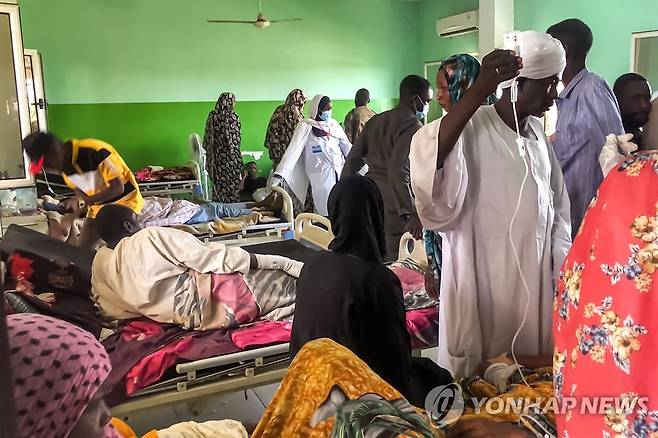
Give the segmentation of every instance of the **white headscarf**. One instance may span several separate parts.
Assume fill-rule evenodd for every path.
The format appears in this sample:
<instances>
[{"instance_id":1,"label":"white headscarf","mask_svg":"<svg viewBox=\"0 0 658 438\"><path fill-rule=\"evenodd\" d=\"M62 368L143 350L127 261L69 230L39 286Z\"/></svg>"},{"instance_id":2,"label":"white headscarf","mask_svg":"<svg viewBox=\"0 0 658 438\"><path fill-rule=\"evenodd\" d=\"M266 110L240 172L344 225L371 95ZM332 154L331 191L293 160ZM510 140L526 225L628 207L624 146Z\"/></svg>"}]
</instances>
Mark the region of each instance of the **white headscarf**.
<instances>
[{"instance_id":1,"label":"white headscarf","mask_svg":"<svg viewBox=\"0 0 658 438\"><path fill-rule=\"evenodd\" d=\"M311 102L309 117L310 119L315 120L318 114L319 108L319 104L324 95L320 94L316 94L313 98Z\"/></svg>"},{"instance_id":2,"label":"white headscarf","mask_svg":"<svg viewBox=\"0 0 658 438\"><path fill-rule=\"evenodd\" d=\"M519 55L523 60L523 68L521 69L518 77L533 79L541 79L556 75L561 76L566 66L566 55L563 47L560 41L547 34L533 31L524 31L519 34L518 42L520 51ZM499 84L502 89L509 88L512 84L514 79L512 79Z\"/></svg>"}]
</instances>

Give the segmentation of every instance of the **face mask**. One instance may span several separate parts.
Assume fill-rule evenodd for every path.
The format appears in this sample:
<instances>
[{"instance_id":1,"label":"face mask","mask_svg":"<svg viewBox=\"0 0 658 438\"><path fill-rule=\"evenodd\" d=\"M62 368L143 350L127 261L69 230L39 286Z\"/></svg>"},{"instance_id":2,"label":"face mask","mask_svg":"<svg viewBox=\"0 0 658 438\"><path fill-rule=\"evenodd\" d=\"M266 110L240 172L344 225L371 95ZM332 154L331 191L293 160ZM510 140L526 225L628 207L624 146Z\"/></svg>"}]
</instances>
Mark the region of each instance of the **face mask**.
<instances>
[{"instance_id":1,"label":"face mask","mask_svg":"<svg viewBox=\"0 0 658 438\"><path fill-rule=\"evenodd\" d=\"M426 120L429 110L429 103L425 103L418 97L417 97L419 101L423 104L423 108L421 112L416 109L416 115L417 120L421 121Z\"/></svg>"},{"instance_id":2,"label":"face mask","mask_svg":"<svg viewBox=\"0 0 658 438\"><path fill-rule=\"evenodd\" d=\"M328 111L322 111L320 114L320 119L324 121L328 121L330 120L332 115L332 111L330 110L326 110Z\"/></svg>"}]
</instances>

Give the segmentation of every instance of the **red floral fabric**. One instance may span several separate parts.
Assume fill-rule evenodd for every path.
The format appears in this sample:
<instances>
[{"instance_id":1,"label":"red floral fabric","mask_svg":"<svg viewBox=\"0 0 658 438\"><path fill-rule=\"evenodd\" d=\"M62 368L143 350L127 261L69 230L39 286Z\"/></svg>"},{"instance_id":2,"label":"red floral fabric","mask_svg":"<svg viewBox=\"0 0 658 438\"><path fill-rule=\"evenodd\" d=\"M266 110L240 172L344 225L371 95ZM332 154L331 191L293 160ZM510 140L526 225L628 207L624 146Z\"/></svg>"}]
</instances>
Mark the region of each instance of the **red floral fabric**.
<instances>
[{"instance_id":1,"label":"red floral fabric","mask_svg":"<svg viewBox=\"0 0 658 438\"><path fill-rule=\"evenodd\" d=\"M658 348L658 278L656 272L658 265L658 152L639 154L610 173L603 183L586 216L563 268L556 292L554 325L555 347L554 358L555 386L558 405L563 407L556 417L559 437L654 437L658 428L658 375L655 371ZM613 406L603 406L601 397L614 397ZM589 407L594 402L600 407L594 414ZM567 397L573 406L567 409Z\"/></svg>"}]
</instances>

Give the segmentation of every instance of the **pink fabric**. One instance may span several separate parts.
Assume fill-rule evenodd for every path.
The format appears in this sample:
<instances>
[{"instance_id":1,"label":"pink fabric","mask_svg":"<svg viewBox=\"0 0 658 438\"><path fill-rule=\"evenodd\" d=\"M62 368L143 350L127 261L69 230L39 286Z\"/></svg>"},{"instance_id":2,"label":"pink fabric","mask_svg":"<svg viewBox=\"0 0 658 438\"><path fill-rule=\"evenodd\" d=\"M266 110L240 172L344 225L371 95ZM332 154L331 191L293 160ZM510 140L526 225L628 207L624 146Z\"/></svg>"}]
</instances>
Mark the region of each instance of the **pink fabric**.
<instances>
[{"instance_id":1,"label":"pink fabric","mask_svg":"<svg viewBox=\"0 0 658 438\"><path fill-rule=\"evenodd\" d=\"M257 323L252 326L237 329L232 332L231 337L234 344L241 349L253 348L276 344L289 342L293 323L288 322L262 321Z\"/></svg>"},{"instance_id":2,"label":"pink fabric","mask_svg":"<svg viewBox=\"0 0 658 438\"><path fill-rule=\"evenodd\" d=\"M228 313L233 315L234 319L231 325L240 325L250 323L256 320L259 315L259 309L254 296L240 274L236 273L230 274L212 274L212 296L214 300L224 305L230 310Z\"/></svg>"},{"instance_id":3,"label":"pink fabric","mask_svg":"<svg viewBox=\"0 0 658 438\"><path fill-rule=\"evenodd\" d=\"M122 339L126 342L136 340L141 341L150 337L158 335L163 331L160 325L154 322L148 321L142 321L136 320L128 323L123 329L121 333Z\"/></svg>"},{"instance_id":4,"label":"pink fabric","mask_svg":"<svg viewBox=\"0 0 658 438\"><path fill-rule=\"evenodd\" d=\"M292 324L288 322L261 321L252 325L233 330L230 335L224 331L193 332L189 335L171 342L153 353L141 359L129 372L126 378L126 391L129 395L158 381L168 369L181 360L197 360L208 357L231 353L236 351L289 342ZM411 336L413 349L436 345L438 334L438 307L407 311L407 327ZM132 333L129 337L136 339L146 334L155 335L154 327L156 323L135 321L128 325ZM131 340L122 337L123 342Z\"/></svg>"},{"instance_id":5,"label":"pink fabric","mask_svg":"<svg viewBox=\"0 0 658 438\"><path fill-rule=\"evenodd\" d=\"M157 382L170 367L176 364L178 359L184 352L190 348L193 340L192 335L184 338L179 339L155 352L143 358L130 370L126 377L126 393L130 395L152 383Z\"/></svg>"},{"instance_id":6,"label":"pink fabric","mask_svg":"<svg viewBox=\"0 0 658 438\"><path fill-rule=\"evenodd\" d=\"M412 340L412 348L416 349L436 346L438 341L438 307L427 308L407 311L406 316L406 324Z\"/></svg>"},{"instance_id":7,"label":"pink fabric","mask_svg":"<svg viewBox=\"0 0 658 438\"><path fill-rule=\"evenodd\" d=\"M390 268L396 275L399 279L401 283L403 292L403 296L411 292L414 292L419 290L425 286L425 280L423 274L411 269L403 267L397 266Z\"/></svg>"},{"instance_id":8,"label":"pink fabric","mask_svg":"<svg viewBox=\"0 0 658 438\"><path fill-rule=\"evenodd\" d=\"M107 377L111 368L108 356L102 345L89 333L67 322L39 314L15 314L7 316L7 320L10 349L10 361L12 369L18 432L20 437L67 437L100 386Z\"/></svg>"}]
</instances>

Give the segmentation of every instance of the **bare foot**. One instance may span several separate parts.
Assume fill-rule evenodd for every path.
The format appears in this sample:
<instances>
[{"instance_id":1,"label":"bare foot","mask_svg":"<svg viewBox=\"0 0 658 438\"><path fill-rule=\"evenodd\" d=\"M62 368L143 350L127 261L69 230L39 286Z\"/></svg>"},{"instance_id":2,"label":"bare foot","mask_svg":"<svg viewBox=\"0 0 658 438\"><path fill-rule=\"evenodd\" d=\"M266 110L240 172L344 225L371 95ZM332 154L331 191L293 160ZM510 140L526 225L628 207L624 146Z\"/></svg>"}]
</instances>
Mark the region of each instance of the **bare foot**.
<instances>
[{"instance_id":1,"label":"bare foot","mask_svg":"<svg viewBox=\"0 0 658 438\"><path fill-rule=\"evenodd\" d=\"M272 214L278 215L282 212L283 206L283 196L279 193L273 190L263 201L254 203L249 207L258 212L267 211L274 213Z\"/></svg>"}]
</instances>

